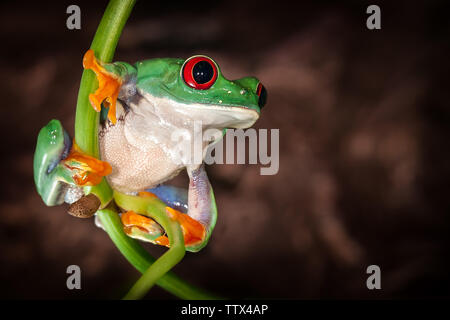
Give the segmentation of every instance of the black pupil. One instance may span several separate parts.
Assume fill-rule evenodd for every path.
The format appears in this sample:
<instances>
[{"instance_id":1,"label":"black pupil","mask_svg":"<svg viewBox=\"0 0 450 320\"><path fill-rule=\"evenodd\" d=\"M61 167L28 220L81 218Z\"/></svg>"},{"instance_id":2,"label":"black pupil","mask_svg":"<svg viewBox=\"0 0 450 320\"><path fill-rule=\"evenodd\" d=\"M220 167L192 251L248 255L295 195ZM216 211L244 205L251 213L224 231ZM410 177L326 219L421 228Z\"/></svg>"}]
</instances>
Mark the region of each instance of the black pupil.
<instances>
[{"instance_id":1,"label":"black pupil","mask_svg":"<svg viewBox=\"0 0 450 320\"><path fill-rule=\"evenodd\" d=\"M200 61L194 65L192 73L193 75L194 80L199 84L203 84L208 82L213 78L214 72L213 68L209 62L205 61Z\"/></svg>"}]
</instances>

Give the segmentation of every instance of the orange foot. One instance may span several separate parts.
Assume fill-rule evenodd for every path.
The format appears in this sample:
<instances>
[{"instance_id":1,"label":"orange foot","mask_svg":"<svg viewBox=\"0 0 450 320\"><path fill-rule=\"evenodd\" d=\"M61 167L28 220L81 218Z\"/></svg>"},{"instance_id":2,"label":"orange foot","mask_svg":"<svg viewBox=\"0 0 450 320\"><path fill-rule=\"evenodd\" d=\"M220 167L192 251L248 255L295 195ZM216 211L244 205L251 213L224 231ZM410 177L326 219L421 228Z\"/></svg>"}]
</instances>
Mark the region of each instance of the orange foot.
<instances>
[{"instance_id":1,"label":"orange foot","mask_svg":"<svg viewBox=\"0 0 450 320\"><path fill-rule=\"evenodd\" d=\"M192 245L202 241L205 235L206 231L204 226L199 222L188 215L180 212L170 207L166 207L166 211L170 218L179 222L183 231L185 246ZM169 240L167 236L160 236L154 241L158 244L169 247Z\"/></svg>"},{"instance_id":2,"label":"orange foot","mask_svg":"<svg viewBox=\"0 0 450 320\"><path fill-rule=\"evenodd\" d=\"M110 165L106 162L100 160L96 158L83 153L74 141L70 152L67 158L63 160L64 166L71 170L74 173L72 177L75 183L79 186L91 186L96 185L100 183L103 177L111 173L112 169Z\"/></svg>"},{"instance_id":3,"label":"orange foot","mask_svg":"<svg viewBox=\"0 0 450 320\"><path fill-rule=\"evenodd\" d=\"M159 225L152 219L136 213L132 211L128 211L121 215L121 220L124 226L124 231L127 235L132 236L142 236L143 240L148 240L152 241L160 235L162 231Z\"/></svg>"},{"instance_id":4,"label":"orange foot","mask_svg":"<svg viewBox=\"0 0 450 320\"><path fill-rule=\"evenodd\" d=\"M122 214L121 219L124 226L124 232L129 236L161 245L169 247L170 245L168 237L163 235L161 237L161 229L157 223L152 219L136 213L132 211L129 211ZM187 246L195 244L202 241L205 235L205 229L203 225L189 216L169 207L166 207L166 211L170 218L179 222L183 232L185 245ZM140 192L139 195L146 197L157 197L153 194L148 192Z\"/></svg>"},{"instance_id":5,"label":"orange foot","mask_svg":"<svg viewBox=\"0 0 450 320\"><path fill-rule=\"evenodd\" d=\"M109 107L108 118L114 125L116 122L116 103L122 82L120 78L113 73L109 72L103 67L101 62L96 59L93 50L89 49L85 54L83 60L83 67L86 69L90 69L95 72L98 80L99 86L95 93L89 95L90 102L94 109L98 112L101 110L101 104L104 100Z\"/></svg>"}]
</instances>

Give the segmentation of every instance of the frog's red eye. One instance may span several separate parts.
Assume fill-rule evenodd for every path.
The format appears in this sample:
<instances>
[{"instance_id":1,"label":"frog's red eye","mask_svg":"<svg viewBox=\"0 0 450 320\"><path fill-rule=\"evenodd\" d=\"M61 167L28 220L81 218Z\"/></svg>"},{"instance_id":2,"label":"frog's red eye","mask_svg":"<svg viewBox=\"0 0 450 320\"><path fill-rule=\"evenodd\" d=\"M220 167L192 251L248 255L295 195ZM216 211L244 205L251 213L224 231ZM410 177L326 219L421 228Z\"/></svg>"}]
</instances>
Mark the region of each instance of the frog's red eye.
<instances>
[{"instance_id":1,"label":"frog's red eye","mask_svg":"<svg viewBox=\"0 0 450 320\"><path fill-rule=\"evenodd\" d=\"M206 57L202 56L194 56L186 61L183 68L182 72L183 78L187 85L195 89L204 90L209 89L213 85L217 78L217 68L214 62L210 59Z\"/></svg>"}]
</instances>

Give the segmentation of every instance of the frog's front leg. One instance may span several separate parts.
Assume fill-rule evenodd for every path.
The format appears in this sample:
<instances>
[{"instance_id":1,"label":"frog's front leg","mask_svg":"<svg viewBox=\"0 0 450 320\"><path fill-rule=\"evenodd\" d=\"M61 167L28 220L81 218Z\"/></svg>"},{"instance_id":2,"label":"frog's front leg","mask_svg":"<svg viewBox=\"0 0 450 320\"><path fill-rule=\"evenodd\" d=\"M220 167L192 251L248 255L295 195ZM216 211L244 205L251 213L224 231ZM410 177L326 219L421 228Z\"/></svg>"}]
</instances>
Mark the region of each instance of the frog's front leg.
<instances>
[{"instance_id":1,"label":"frog's front leg","mask_svg":"<svg viewBox=\"0 0 450 320\"><path fill-rule=\"evenodd\" d=\"M87 217L92 215L100 205L99 200L93 195L84 196L84 192L80 187L96 185L107 175L111 172L111 166L106 162L102 161L83 153L76 144L71 139L59 120L51 120L46 126L41 129L39 133L33 162L34 178L38 192L46 205L50 206L59 205L65 202L73 204L68 211L73 215L80 217Z\"/></svg>"},{"instance_id":2,"label":"frog's front leg","mask_svg":"<svg viewBox=\"0 0 450 320\"><path fill-rule=\"evenodd\" d=\"M104 63L98 60L95 56L93 50L88 50L85 54L83 60L83 68L92 70L96 75L98 82L98 86L97 90L89 95L89 99L92 106L97 112L101 111L102 102L108 109L108 118L114 125L117 121L116 116L116 105L117 99L122 97L127 98L129 96L134 94L134 90L128 90L130 86L124 86L127 83L131 81L133 89L136 73L136 69L132 66L124 62L108 63ZM124 87L126 87L125 90L120 90Z\"/></svg>"}]
</instances>

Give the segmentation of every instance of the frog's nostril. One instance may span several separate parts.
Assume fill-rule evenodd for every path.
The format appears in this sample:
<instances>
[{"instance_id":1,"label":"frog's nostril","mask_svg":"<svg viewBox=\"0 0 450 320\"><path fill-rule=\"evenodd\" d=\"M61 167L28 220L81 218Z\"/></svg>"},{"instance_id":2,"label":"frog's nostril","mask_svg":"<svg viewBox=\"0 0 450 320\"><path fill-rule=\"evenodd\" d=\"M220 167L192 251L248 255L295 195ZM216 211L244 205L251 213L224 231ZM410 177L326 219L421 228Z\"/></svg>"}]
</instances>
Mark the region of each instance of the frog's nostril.
<instances>
[{"instance_id":1,"label":"frog's nostril","mask_svg":"<svg viewBox=\"0 0 450 320\"><path fill-rule=\"evenodd\" d=\"M257 88L257 92L256 92L259 97L258 104L261 109L265 106L267 98L267 92L264 86L260 83L259 83Z\"/></svg>"}]
</instances>

